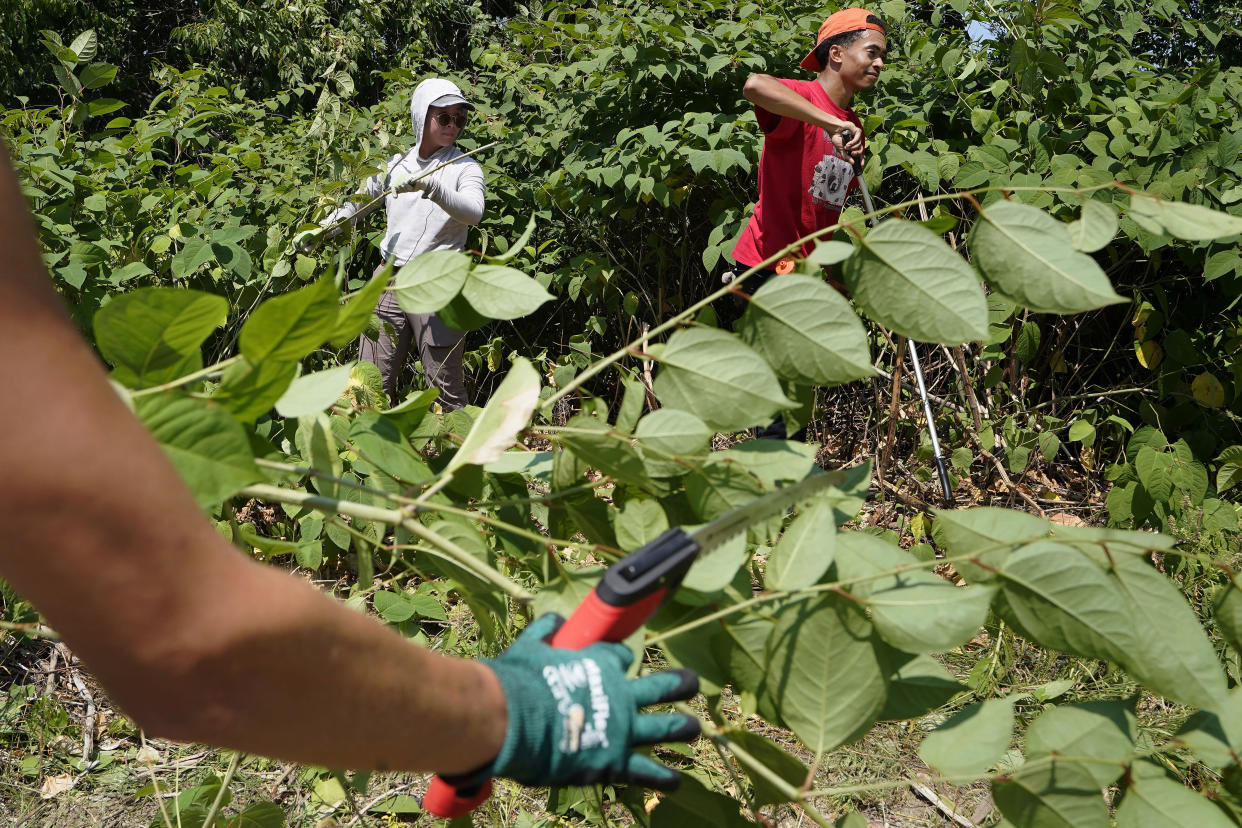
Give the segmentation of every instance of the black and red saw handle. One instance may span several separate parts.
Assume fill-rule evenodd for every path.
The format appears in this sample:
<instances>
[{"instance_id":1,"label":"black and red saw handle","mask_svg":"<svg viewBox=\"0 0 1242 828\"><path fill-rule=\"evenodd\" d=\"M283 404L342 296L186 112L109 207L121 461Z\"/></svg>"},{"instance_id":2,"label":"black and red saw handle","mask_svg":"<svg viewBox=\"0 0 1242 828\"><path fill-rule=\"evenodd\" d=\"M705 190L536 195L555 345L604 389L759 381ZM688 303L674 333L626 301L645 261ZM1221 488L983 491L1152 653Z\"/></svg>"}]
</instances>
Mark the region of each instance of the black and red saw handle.
<instances>
[{"instance_id":1,"label":"black and red saw handle","mask_svg":"<svg viewBox=\"0 0 1242 828\"><path fill-rule=\"evenodd\" d=\"M700 550L699 544L681 528L672 528L607 569L601 580L548 642L555 648L581 649L597 642L621 642L645 623L675 591ZM448 819L464 816L489 798L492 790L491 779L470 788L458 789L437 774L432 780L422 802L423 809L434 817Z\"/></svg>"}]
</instances>

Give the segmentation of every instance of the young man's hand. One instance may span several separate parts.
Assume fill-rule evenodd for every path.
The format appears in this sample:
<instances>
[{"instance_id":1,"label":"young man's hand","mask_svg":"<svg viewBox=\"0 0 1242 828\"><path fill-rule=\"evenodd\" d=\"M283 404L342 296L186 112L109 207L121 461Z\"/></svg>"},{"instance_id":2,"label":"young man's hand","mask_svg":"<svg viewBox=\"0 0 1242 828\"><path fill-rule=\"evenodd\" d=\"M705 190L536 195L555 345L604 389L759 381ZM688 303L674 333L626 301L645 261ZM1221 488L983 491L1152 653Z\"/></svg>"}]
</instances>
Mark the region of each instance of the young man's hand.
<instances>
[{"instance_id":1,"label":"young man's hand","mask_svg":"<svg viewBox=\"0 0 1242 828\"><path fill-rule=\"evenodd\" d=\"M828 139L839 150L850 156L852 162L861 161L863 153L863 140L862 131L856 128L854 124L830 116L826 116L832 123L824 127ZM845 139L845 133L849 134L848 140Z\"/></svg>"},{"instance_id":2,"label":"young man's hand","mask_svg":"<svg viewBox=\"0 0 1242 828\"><path fill-rule=\"evenodd\" d=\"M324 236L324 232L322 228L316 228L303 231L299 233L293 238L292 243L294 249L301 253L306 254L310 253L322 243Z\"/></svg>"},{"instance_id":3,"label":"young man's hand","mask_svg":"<svg viewBox=\"0 0 1242 828\"><path fill-rule=\"evenodd\" d=\"M474 772L445 780L458 787L468 786L497 775L531 785L636 784L669 791L677 786L680 775L633 748L668 741L689 741L701 732L697 719L680 713L644 714L638 710L647 705L688 699L698 692L698 677L690 671L678 668L630 680L625 674L634 657L626 645L600 642L581 650L554 649L546 642L565 621L560 615L547 614L534 621L508 649L488 664L497 675L506 696L507 726L503 748L492 762Z\"/></svg>"}]
</instances>

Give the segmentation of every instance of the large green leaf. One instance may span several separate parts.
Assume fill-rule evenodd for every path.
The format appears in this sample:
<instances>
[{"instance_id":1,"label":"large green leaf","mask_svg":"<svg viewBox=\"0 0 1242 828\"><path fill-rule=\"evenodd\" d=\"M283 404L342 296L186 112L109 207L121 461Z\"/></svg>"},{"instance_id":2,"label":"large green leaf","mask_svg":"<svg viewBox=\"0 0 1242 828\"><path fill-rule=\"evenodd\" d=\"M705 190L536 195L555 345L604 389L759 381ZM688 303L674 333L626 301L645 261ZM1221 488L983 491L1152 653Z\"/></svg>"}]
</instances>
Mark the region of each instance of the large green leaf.
<instances>
[{"instance_id":1,"label":"large green leaf","mask_svg":"<svg viewBox=\"0 0 1242 828\"><path fill-rule=\"evenodd\" d=\"M447 473L465 465L483 465L497 460L503 452L513 445L521 431L527 427L539 400L540 376L526 359L518 358L513 361L508 373L489 401L485 409L475 422L458 450L445 469Z\"/></svg>"},{"instance_id":2,"label":"large green leaf","mask_svg":"<svg viewBox=\"0 0 1242 828\"><path fill-rule=\"evenodd\" d=\"M1242 652L1242 591L1232 579L1218 586L1213 596L1212 605L1212 614L1219 630L1231 647L1236 651Z\"/></svg>"},{"instance_id":3,"label":"large green leaf","mask_svg":"<svg viewBox=\"0 0 1242 828\"><path fill-rule=\"evenodd\" d=\"M765 584L769 589L794 590L808 586L818 581L832 563L837 532L831 505L821 500L814 502L803 510L781 537L768 559L765 571Z\"/></svg>"},{"instance_id":4,"label":"large green leaf","mask_svg":"<svg viewBox=\"0 0 1242 828\"><path fill-rule=\"evenodd\" d=\"M1014 722L1013 700L1009 698L994 698L970 706L953 715L924 739L918 750L919 755L927 764L946 776L959 777L979 776L985 773L1003 758L1011 742Z\"/></svg>"},{"instance_id":5,"label":"large green leaf","mask_svg":"<svg viewBox=\"0 0 1242 828\"><path fill-rule=\"evenodd\" d=\"M269 412L297 376L298 365L294 362L265 361L256 366L243 359L239 362L229 366L222 375L221 382L212 397L242 421L251 422Z\"/></svg>"},{"instance_id":6,"label":"large green leaf","mask_svg":"<svg viewBox=\"0 0 1242 828\"><path fill-rule=\"evenodd\" d=\"M279 804L271 801L260 801L249 804L235 816L230 818L223 824L223 828L282 828L286 825L284 810Z\"/></svg>"},{"instance_id":7,"label":"large green leaf","mask_svg":"<svg viewBox=\"0 0 1242 828\"><path fill-rule=\"evenodd\" d=\"M151 287L116 296L96 314L94 322L96 341L104 358L115 366L114 376L118 381L131 386L159 384L191 373L201 367L201 343L227 319L228 303L224 298L197 291L169 288Z\"/></svg>"},{"instance_id":8,"label":"large green leaf","mask_svg":"<svg viewBox=\"0 0 1242 828\"><path fill-rule=\"evenodd\" d=\"M1175 701L1201 708L1211 707L1223 701L1227 690L1227 681L1214 649L1197 616L1181 591L1169 579L1140 557L1132 555L1110 555L1113 576L1130 601L1133 629L1160 633L1136 636L1138 645L1128 648L1120 662L1129 672L1149 689Z\"/></svg>"},{"instance_id":9,"label":"large green leaf","mask_svg":"<svg viewBox=\"0 0 1242 828\"><path fill-rule=\"evenodd\" d=\"M408 313L433 313L442 309L460 293L470 273L470 260L465 254L449 250L436 250L416 257L397 272L393 288L399 306Z\"/></svg>"},{"instance_id":10,"label":"large green leaf","mask_svg":"<svg viewBox=\"0 0 1242 828\"><path fill-rule=\"evenodd\" d=\"M1108 807L1094 778L1079 765L1069 763L1055 762L1020 768L1016 773L992 782L992 793L995 803L1005 817L1016 827L1033 826L1040 828L1108 828L1109 822Z\"/></svg>"},{"instance_id":11,"label":"large green leaf","mask_svg":"<svg viewBox=\"0 0 1242 828\"><path fill-rule=\"evenodd\" d=\"M978 556L987 566L975 565L971 559L955 561L955 566L971 583L985 583L996 580L997 576L992 568L1004 560L1016 546L1047 536L1052 527L1049 521L1026 513L995 507L976 507L968 509L937 512L932 528L933 538L953 557L964 555Z\"/></svg>"},{"instance_id":12,"label":"large green leaf","mask_svg":"<svg viewBox=\"0 0 1242 828\"><path fill-rule=\"evenodd\" d=\"M1236 824L1207 797L1168 777L1163 768L1153 762L1145 760L1132 766L1130 783L1116 811L1116 828L1233 828Z\"/></svg>"},{"instance_id":13,"label":"large green leaf","mask_svg":"<svg viewBox=\"0 0 1242 828\"><path fill-rule=\"evenodd\" d=\"M743 340L763 356L781 378L805 384L834 385L874 375L866 331L846 300L834 289L819 279L799 274L787 274L772 279L759 288L750 301L740 323L740 334Z\"/></svg>"},{"instance_id":14,"label":"large green leaf","mask_svg":"<svg viewBox=\"0 0 1242 828\"><path fill-rule=\"evenodd\" d=\"M690 413L676 409L662 408L648 414L640 419L636 428L637 447L644 460L648 473L654 477L673 477L683 475L709 454L712 431L702 420Z\"/></svg>"},{"instance_id":15,"label":"large green leaf","mask_svg":"<svg viewBox=\"0 0 1242 828\"><path fill-rule=\"evenodd\" d=\"M1089 198L1083 202L1080 218L1068 225L1071 241L1076 250L1086 253L1094 252L1108 245L1116 235L1118 230L1117 214L1113 207L1097 200Z\"/></svg>"},{"instance_id":16,"label":"large green leaf","mask_svg":"<svg viewBox=\"0 0 1242 828\"><path fill-rule=\"evenodd\" d=\"M1146 632L1134 629L1129 597L1114 579L1079 550L1051 541L1041 541L1026 546L1010 555L999 568L1009 619L1021 631L1040 645L1089 658L1101 658L1124 664L1128 653L1141 646L1138 639Z\"/></svg>"},{"instance_id":17,"label":"large green leaf","mask_svg":"<svg viewBox=\"0 0 1242 828\"><path fill-rule=\"evenodd\" d=\"M240 333L240 346L242 353L250 363L256 364L268 359L284 362L299 360L330 337L335 327L339 308L337 291L331 278L325 277L303 288L265 301L248 318Z\"/></svg>"},{"instance_id":18,"label":"large green leaf","mask_svg":"<svg viewBox=\"0 0 1242 828\"><path fill-rule=\"evenodd\" d=\"M704 554L700 554L691 566L683 580L684 587L704 593L718 592L733 582L735 575L747 561L749 557L748 545L745 533L741 533Z\"/></svg>"},{"instance_id":19,"label":"large green leaf","mask_svg":"<svg viewBox=\"0 0 1242 828\"><path fill-rule=\"evenodd\" d=\"M332 498L341 497L340 484L334 478L341 478L343 471L343 463L340 456L337 439L327 414L320 412L298 418L298 426L295 438L296 446L304 461L314 470L323 475L314 477L314 488L321 495Z\"/></svg>"},{"instance_id":20,"label":"large green leaf","mask_svg":"<svg viewBox=\"0 0 1242 828\"><path fill-rule=\"evenodd\" d=\"M210 241L198 238L186 239L183 246L172 259L170 265L172 277L176 280L181 280L188 277L213 258L214 254Z\"/></svg>"},{"instance_id":21,"label":"large green leaf","mask_svg":"<svg viewBox=\"0 0 1242 828\"><path fill-rule=\"evenodd\" d=\"M1242 233L1242 217L1236 216L1199 205L1170 201L1143 193L1133 193L1127 216L1152 233L1164 233L1181 239L1203 241L1231 237Z\"/></svg>"},{"instance_id":22,"label":"large green leaf","mask_svg":"<svg viewBox=\"0 0 1242 828\"><path fill-rule=\"evenodd\" d=\"M768 671L764 690L776 703L783 720L817 757L861 735L871 726L883 706L886 693L885 676L870 642L871 626L857 605L840 596L830 595L816 601L800 601L782 608L772 631L768 651Z\"/></svg>"},{"instance_id":23,"label":"large green leaf","mask_svg":"<svg viewBox=\"0 0 1242 828\"><path fill-rule=\"evenodd\" d=\"M1050 708L1027 727L1025 746L1028 761L1051 756L1074 757L1092 761L1076 762L1072 759L1059 760L1058 764L1074 763L1093 779L1097 788L1108 787L1120 777L1133 754L1137 730L1137 720L1132 707L1120 701L1099 701L1079 704L1069 704Z\"/></svg>"},{"instance_id":24,"label":"large green leaf","mask_svg":"<svg viewBox=\"0 0 1242 828\"><path fill-rule=\"evenodd\" d=\"M534 279L515 269L497 265L476 265L470 273L462 289L462 295L477 312L491 319L515 319L532 313L546 302L554 298Z\"/></svg>"},{"instance_id":25,"label":"large green leaf","mask_svg":"<svg viewBox=\"0 0 1242 828\"><path fill-rule=\"evenodd\" d=\"M656 394L666 406L690 412L712 428L718 430L735 430L769 421L778 410L796 405L784 395L777 379L763 359L734 335L714 328L691 328L674 333L659 356L661 366L654 384Z\"/></svg>"},{"instance_id":26,"label":"large green leaf","mask_svg":"<svg viewBox=\"0 0 1242 828\"><path fill-rule=\"evenodd\" d=\"M1236 687L1229 691L1224 700L1213 708L1196 712L1181 727L1173 739L1193 751L1196 759L1216 771L1237 763L1242 751L1242 687Z\"/></svg>"},{"instance_id":27,"label":"large green leaf","mask_svg":"<svg viewBox=\"0 0 1242 828\"><path fill-rule=\"evenodd\" d=\"M173 394L161 394L141 397L136 400L136 410L194 495L200 507L210 506L234 495L237 491L261 478L244 429L223 407L216 403Z\"/></svg>"},{"instance_id":28,"label":"large green leaf","mask_svg":"<svg viewBox=\"0 0 1242 828\"><path fill-rule=\"evenodd\" d=\"M653 540L669 528L668 518L657 500L643 498L629 498L614 514L613 524L617 540L623 550L632 551Z\"/></svg>"},{"instance_id":29,"label":"large green leaf","mask_svg":"<svg viewBox=\"0 0 1242 828\"><path fill-rule=\"evenodd\" d=\"M936 659L926 654L914 655L890 648L881 641L877 645L877 650L888 673L888 691L884 708L877 716L878 721L896 721L917 718L943 705L966 688L953 677Z\"/></svg>"},{"instance_id":30,"label":"large green leaf","mask_svg":"<svg viewBox=\"0 0 1242 828\"><path fill-rule=\"evenodd\" d=\"M913 339L948 344L960 344L985 338L987 328L987 302L977 276L967 263L938 236L919 224L897 219L890 219L881 223L859 241L860 253L844 261L842 275L856 302L870 318Z\"/></svg>"},{"instance_id":31,"label":"large green leaf","mask_svg":"<svg viewBox=\"0 0 1242 828\"><path fill-rule=\"evenodd\" d=\"M758 760L769 770L773 771L794 789L799 789L807 780L809 771L805 765L773 741L759 734L736 727L725 734L728 741L726 746L736 745ZM755 806L781 804L791 800L782 793L764 776L747 765L743 765L754 786Z\"/></svg>"},{"instance_id":32,"label":"large green leaf","mask_svg":"<svg viewBox=\"0 0 1242 828\"><path fill-rule=\"evenodd\" d=\"M352 296L344 306L340 308L334 329L328 339L334 347L343 347L349 344L365 330L377 305L392 277L391 267L387 267L374 277L360 290Z\"/></svg>"},{"instance_id":33,"label":"large green leaf","mask_svg":"<svg viewBox=\"0 0 1242 828\"><path fill-rule=\"evenodd\" d=\"M390 491L402 491L431 479L434 475L424 459L413 449L397 427L390 419L372 412L363 412L351 422L348 438L357 456L354 465L355 469L378 476L379 488Z\"/></svg>"},{"instance_id":34,"label":"large green leaf","mask_svg":"<svg viewBox=\"0 0 1242 828\"><path fill-rule=\"evenodd\" d=\"M643 460L636 449L630 436L617 432L608 424L589 414L581 413L570 419L563 430L557 432L557 439L572 450L578 458L619 482L647 489L654 485L646 471Z\"/></svg>"},{"instance_id":35,"label":"large green leaf","mask_svg":"<svg viewBox=\"0 0 1242 828\"><path fill-rule=\"evenodd\" d=\"M353 364L352 363L298 377L293 381L289 388L275 404L276 410L282 417L293 418L323 411L332 405L345 391L348 385Z\"/></svg>"},{"instance_id":36,"label":"large green leaf","mask_svg":"<svg viewBox=\"0 0 1242 828\"><path fill-rule=\"evenodd\" d=\"M1006 296L1035 311L1059 313L1075 313L1126 301L1116 294L1106 275L1091 257L1075 249L1066 226L1037 208L1016 202L1002 200L982 209L982 219L976 223L970 238L970 244L975 263L988 281Z\"/></svg>"},{"instance_id":37,"label":"large green leaf","mask_svg":"<svg viewBox=\"0 0 1242 828\"><path fill-rule=\"evenodd\" d=\"M661 798L658 805L650 812L650 828L750 828L754 824L740 814L737 801L728 796L707 788L696 778L687 774L682 774L680 784L676 791Z\"/></svg>"},{"instance_id":38,"label":"large green leaf","mask_svg":"<svg viewBox=\"0 0 1242 828\"><path fill-rule=\"evenodd\" d=\"M720 461L737 465L754 475L767 488L775 488L780 482L801 480L816 470L815 459L820 445L798 441L767 439L755 439L739 443L715 455Z\"/></svg>"},{"instance_id":39,"label":"large green leaf","mask_svg":"<svg viewBox=\"0 0 1242 828\"><path fill-rule=\"evenodd\" d=\"M749 502L764 492L761 484L754 476L732 464L716 461L696 469L687 476L685 482L686 496L695 514L703 521L708 521Z\"/></svg>"},{"instance_id":40,"label":"large green leaf","mask_svg":"<svg viewBox=\"0 0 1242 828\"><path fill-rule=\"evenodd\" d=\"M898 649L914 653L952 649L975 636L986 619L996 587L981 585L962 588L924 569L918 569L919 562L913 555L878 537L858 532L843 532L838 535L837 572L840 580L850 582L848 589L863 600L871 610L872 623L886 642ZM900 573L884 574L903 567L911 567Z\"/></svg>"}]
</instances>

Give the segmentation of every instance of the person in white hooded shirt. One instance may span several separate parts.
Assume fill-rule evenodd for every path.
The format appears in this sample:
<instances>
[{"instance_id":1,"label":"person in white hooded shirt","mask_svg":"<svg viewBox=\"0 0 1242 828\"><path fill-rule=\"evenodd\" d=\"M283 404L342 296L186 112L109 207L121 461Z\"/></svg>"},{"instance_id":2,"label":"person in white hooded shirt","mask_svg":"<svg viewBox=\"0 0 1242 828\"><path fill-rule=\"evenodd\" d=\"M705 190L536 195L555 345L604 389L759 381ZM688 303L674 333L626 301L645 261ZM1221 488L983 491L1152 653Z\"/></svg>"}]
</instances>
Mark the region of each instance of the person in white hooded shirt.
<instances>
[{"instance_id":1,"label":"person in white hooded shirt","mask_svg":"<svg viewBox=\"0 0 1242 828\"><path fill-rule=\"evenodd\" d=\"M469 227L481 221L485 198L485 182L481 166L454 146L473 107L453 82L435 77L419 83L412 96L411 111L414 134L420 138L414 149L388 158L385 171L368 179L359 191L373 199L392 188L385 200L387 227L381 246L382 259L376 273L389 264L398 269L423 253L438 250L465 250ZM360 340L360 357L379 366L385 390L393 404L398 403L398 379L411 343L416 345L428 382L439 389L439 402L444 410L459 409L468 403L462 363L465 333L451 327L434 314L408 314L400 308L392 291L385 292L375 311L384 326L376 340L364 334ZM349 202L326 217L320 224L324 229L354 215L360 206ZM323 232L315 231L314 242Z\"/></svg>"}]
</instances>

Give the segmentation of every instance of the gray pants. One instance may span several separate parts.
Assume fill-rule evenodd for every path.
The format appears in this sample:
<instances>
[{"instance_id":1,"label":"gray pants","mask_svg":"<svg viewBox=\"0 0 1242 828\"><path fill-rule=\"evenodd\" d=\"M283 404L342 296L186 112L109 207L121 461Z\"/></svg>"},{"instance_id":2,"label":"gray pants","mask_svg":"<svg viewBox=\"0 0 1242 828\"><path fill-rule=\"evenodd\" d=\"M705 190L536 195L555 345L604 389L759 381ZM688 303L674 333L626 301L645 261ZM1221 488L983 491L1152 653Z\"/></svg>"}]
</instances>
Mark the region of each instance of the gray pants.
<instances>
[{"instance_id":1,"label":"gray pants","mask_svg":"<svg viewBox=\"0 0 1242 828\"><path fill-rule=\"evenodd\" d=\"M440 390L438 401L445 411L463 408L467 403L463 364L465 333L450 327L434 314L414 314L403 312L391 291L385 291L376 309L382 327L378 341L363 333L359 343L359 357L376 365L380 369L384 388L392 404L398 404L397 381L412 342L416 344L427 382ZM387 329L390 324L396 336L389 336Z\"/></svg>"}]
</instances>

